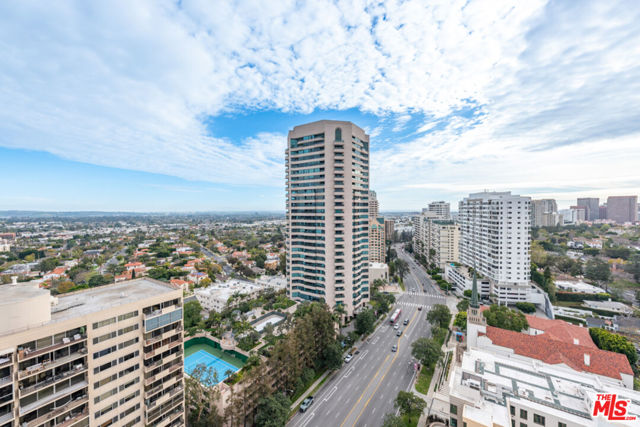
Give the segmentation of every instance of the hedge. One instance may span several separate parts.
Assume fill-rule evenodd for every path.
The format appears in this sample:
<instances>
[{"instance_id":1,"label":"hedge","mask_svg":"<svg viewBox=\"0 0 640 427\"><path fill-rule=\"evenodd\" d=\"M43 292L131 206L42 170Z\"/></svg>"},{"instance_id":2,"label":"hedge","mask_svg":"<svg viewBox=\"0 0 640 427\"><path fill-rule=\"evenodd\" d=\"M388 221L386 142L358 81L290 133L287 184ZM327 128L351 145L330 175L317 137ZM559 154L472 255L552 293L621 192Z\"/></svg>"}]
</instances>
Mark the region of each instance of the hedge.
<instances>
[{"instance_id":1,"label":"hedge","mask_svg":"<svg viewBox=\"0 0 640 427\"><path fill-rule=\"evenodd\" d=\"M604 301L610 299L611 295L607 293L601 293L593 294L572 292L562 291L557 291L556 296L558 301L582 301L586 300L599 301Z\"/></svg>"}]
</instances>

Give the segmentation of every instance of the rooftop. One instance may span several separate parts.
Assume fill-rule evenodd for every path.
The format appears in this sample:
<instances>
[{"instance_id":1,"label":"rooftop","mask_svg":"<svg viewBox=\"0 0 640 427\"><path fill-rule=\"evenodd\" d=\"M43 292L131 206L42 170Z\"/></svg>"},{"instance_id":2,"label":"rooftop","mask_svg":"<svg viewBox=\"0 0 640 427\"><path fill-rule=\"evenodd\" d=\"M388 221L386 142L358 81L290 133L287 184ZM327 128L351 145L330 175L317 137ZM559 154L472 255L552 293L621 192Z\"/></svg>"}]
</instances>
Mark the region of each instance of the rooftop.
<instances>
[{"instance_id":1,"label":"rooftop","mask_svg":"<svg viewBox=\"0 0 640 427\"><path fill-rule=\"evenodd\" d=\"M551 365L564 364L579 372L588 372L616 379L622 379L622 374L634 375L626 355L602 350L590 346L568 343L550 338L544 335L529 335L518 332L487 326L486 335L494 345L512 349L515 354L536 359ZM590 360L588 365L585 364L585 355L588 355Z\"/></svg>"},{"instance_id":2,"label":"rooftop","mask_svg":"<svg viewBox=\"0 0 640 427\"><path fill-rule=\"evenodd\" d=\"M538 330L544 331L544 335L548 338L572 344L578 344L586 347L597 348L593 342L587 328L571 324L562 320L554 319L548 319L530 315L525 315L530 328Z\"/></svg>"}]
</instances>

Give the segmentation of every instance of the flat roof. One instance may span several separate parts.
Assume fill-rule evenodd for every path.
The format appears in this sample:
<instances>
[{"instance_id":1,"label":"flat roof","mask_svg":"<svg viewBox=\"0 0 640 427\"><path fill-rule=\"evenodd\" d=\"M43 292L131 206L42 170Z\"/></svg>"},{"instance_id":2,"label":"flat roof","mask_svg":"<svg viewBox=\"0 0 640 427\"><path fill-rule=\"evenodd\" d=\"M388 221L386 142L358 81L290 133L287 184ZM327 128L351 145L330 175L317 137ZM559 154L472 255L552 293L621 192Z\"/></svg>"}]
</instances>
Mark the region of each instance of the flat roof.
<instances>
[{"instance_id":1,"label":"flat roof","mask_svg":"<svg viewBox=\"0 0 640 427\"><path fill-rule=\"evenodd\" d=\"M44 295L49 294L49 290L42 289L31 283L19 283L17 284L9 284L0 286L0 306L7 305L11 305L22 302L26 300Z\"/></svg>"},{"instance_id":2,"label":"flat roof","mask_svg":"<svg viewBox=\"0 0 640 427\"><path fill-rule=\"evenodd\" d=\"M80 291L65 295L58 296L58 304L51 307L51 321L54 322L82 316L137 301L144 300L148 298L162 295L178 289L166 283L156 280L148 278L140 278L109 285L107 285Z\"/></svg>"}]
</instances>

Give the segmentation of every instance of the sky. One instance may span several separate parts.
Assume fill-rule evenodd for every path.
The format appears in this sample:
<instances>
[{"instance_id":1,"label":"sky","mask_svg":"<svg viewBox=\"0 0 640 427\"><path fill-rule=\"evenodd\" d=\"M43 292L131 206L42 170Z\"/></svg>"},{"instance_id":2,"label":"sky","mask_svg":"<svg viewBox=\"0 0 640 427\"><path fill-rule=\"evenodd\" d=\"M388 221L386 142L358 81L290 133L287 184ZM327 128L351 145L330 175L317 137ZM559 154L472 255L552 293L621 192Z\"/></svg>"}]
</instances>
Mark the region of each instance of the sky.
<instances>
[{"instance_id":1,"label":"sky","mask_svg":"<svg viewBox=\"0 0 640 427\"><path fill-rule=\"evenodd\" d=\"M285 210L284 154L287 131L300 124L321 119L351 120L369 133L371 140L371 188L376 190L382 211L415 211L435 200L447 200L454 205L469 193L485 190L508 191L536 198L556 198L560 207L569 207L579 197L640 194L640 24L640 4L636 1L423 1L231 1L183 0L179 1L41 2L25 1L0 3L0 209L41 210L172 211Z\"/></svg>"}]
</instances>

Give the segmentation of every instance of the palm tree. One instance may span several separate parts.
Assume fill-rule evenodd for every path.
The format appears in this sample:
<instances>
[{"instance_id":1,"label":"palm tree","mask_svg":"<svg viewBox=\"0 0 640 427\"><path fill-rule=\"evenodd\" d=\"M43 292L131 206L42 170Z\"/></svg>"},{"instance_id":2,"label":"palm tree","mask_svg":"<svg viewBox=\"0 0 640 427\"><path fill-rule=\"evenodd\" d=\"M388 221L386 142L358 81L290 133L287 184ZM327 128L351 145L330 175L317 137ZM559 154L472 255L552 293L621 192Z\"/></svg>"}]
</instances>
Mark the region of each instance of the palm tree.
<instances>
[{"instance_id":1,"label":"palm tree","mask_svg":"<svg viewBox=\"0 0 640 427\"><path fill-rule=\"evenodd\" d=\"M333 314L334 319L340 328L340 325L341 327L342 321L346 315L346 310L343 304L338 304L334 307Z\"/></svg>"}]
</instances>

